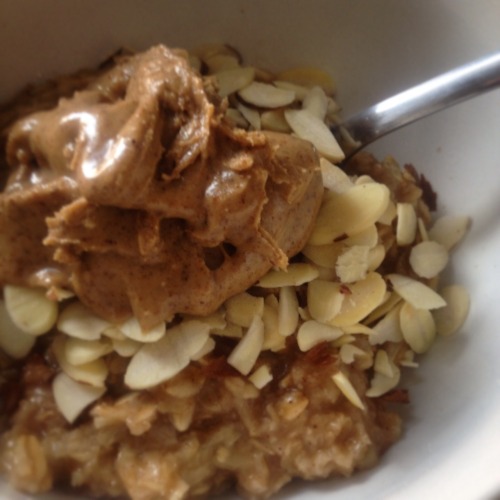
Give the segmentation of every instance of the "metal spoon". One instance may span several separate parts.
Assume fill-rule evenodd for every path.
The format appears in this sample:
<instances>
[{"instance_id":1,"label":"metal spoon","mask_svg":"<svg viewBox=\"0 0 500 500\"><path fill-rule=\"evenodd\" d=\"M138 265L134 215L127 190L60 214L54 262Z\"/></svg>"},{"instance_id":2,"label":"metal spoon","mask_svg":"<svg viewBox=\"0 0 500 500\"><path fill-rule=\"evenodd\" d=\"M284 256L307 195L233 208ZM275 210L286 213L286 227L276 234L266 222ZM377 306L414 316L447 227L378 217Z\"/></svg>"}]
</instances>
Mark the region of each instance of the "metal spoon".
<instances>
[{"instance_id":1,"label":"metal spoon","mask_svg":"<svg viewBox=\"0 0 500 500\"><path fill-rule=\"evenodd\" d=\"M500 52L494 54L447 72L380 102L356 114L331 129L337 137L342 137L342 130L347 131L356 142L355 146L347 152L345 161L368 144L385 135L417 120L465 100L481 94L500 86Z\"/></svg>"}]
</instances>

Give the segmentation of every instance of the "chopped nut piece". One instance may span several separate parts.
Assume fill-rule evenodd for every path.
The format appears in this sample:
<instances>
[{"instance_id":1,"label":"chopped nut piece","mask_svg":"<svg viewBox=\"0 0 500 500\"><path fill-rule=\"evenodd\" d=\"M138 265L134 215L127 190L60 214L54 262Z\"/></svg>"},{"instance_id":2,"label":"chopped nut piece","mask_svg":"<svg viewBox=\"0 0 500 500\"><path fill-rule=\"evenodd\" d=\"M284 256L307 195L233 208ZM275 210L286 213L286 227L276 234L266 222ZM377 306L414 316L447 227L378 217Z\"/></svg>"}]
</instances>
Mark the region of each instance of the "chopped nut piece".
<instances>
[{"instance_id":1,"label":"chopped nut piece","mask_svg":"<svg viewBox=\"0 0 500 500\"><path fill-rule=\"evenodd\" d=\"M369 264L369 253L370 249L368 246L360 245L356 245L346 249L338 258L335 269L337 275L342 283L352 283L364 279L367 275Z\"/></svg>"},{"instance_id":2,"label":"chopped nut piece","mask_svg":"<svg viewBox=\"0 0 500 500\"><path fill-rule=\"evenodd\" d=\"M264 387L273 380L273 377L268 366L266 365L261 365L258 369L253 372L248 378L258 389L262 389Z\"/></svg>"},{"instance_id":3,"label":"chopped nut piece","mask_svg":"<svg viewBox=\"0 0 500 500\"><path fill-rule=\"evenodd\" d=\"M285 393L278 401L276 404L278 415L285 420L290 421L294 420L302 414L308 406L309 402L308 398L304 394L297 390L290 390Z\"/></svg>"}]
</instances>

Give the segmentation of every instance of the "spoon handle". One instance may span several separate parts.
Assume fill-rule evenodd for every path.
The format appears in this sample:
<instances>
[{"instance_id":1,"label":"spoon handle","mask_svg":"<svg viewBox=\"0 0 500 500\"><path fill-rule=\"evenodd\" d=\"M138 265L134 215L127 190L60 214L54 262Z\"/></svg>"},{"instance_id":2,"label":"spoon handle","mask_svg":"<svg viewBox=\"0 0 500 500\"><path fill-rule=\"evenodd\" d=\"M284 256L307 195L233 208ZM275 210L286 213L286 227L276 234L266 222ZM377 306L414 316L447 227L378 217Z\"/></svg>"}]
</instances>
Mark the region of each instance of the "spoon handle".
<instances>
[{"instance_id":1,"label":"spoon handle","mask_svg":"<svg viewBox=\"0 0 500 500\"><path fill-rule=\"evenodd\" d=\"M350 152L349 156L373 141L387 134L419 119L500 86L500 52L459 67L411 88L370 107L346 120L335 128L345 128L360 145L354 150Z\"/></svg>"}]
</instances>

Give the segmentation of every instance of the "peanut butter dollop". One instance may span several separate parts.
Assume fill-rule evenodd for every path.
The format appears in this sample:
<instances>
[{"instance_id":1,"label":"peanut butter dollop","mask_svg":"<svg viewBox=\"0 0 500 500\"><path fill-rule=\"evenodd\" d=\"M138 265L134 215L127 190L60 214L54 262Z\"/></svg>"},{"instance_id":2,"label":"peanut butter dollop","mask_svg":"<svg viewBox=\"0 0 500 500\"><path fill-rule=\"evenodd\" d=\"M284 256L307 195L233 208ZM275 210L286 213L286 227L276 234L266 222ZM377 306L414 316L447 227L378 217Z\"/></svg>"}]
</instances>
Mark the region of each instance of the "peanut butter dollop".
<instances>
[{"instance_id":1,"label":"peanut butter dollop","mask_svg":"<svg viewBox=\"0 0 500 500\"><path fill-rule=\"evenodd\" d=\"M91 310L111 321L121 321L134 314L145 328L172 319L176 313L207 314L215 310L228 297L249 287L273 266L285 268L289 257L300 251L308 237L322 198L322 186L317 154L309 143L284 134L245 131L231 127L224 119L226 101L218 99L212 81L191 70L184 52L159 45L139 54L116 57L111 67L58 80L50 92L44 91L4 112L3 144L0 179L5 179L0 199L0 284L23 284L47 287L62 286L71 288Z\"/></svg>"}]
</instances>

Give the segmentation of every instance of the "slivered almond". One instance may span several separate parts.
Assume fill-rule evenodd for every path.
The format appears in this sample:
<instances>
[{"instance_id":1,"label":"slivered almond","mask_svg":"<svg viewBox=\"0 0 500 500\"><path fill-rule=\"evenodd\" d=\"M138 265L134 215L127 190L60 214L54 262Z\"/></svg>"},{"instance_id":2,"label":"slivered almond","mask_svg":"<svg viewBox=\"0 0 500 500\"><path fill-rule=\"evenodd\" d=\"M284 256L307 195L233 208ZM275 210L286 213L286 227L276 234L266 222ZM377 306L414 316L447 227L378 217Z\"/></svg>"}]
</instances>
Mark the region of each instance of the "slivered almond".
<instances>
[{"instance_id":1,"label":"slivered almond","mask_svg":"<svg viewBox=\"0 0 500 500\"><path fill-rule=\"evenodd\" d=\"M36 340L36 336L26 333L15 325L7 311L4 301L0 300L0 347L6 354L15 359L23 359L31 350Z\"/></svg>"},{"instance_id":2,"label":"slivered almond","mask_svg":"<svg viewBox=\"0 0 500 500\"><path fill-rule=\"evenodd\" d=\"M69 377L78 382L81 382L96 387L103 388L108 374L108 369L105 362L101 359L97 359L88 363L82 364L77 366L70 364L66 357L65 347L66 339L64 336L60 335L55 338L52 344L52 348L55 356L61 368Z\"/></svg>"},{"instance_id":3,"label":"slivered almond","mask_svg":"<svg viewBox=\"0 0 500 500\"><path fill-rule=\"evenodd\" d=\"M417 227L417 218L414 207L409 203L397 203L397 217L396 240L399 246L410 245L415 239Z\"/></svg>"},{"instance_id":4,"label":"slivered almond","mask_svg":"<svg viewBox=\"0 0 500 500\"><path fill-rule=\"evenodd\" d=\"M331 76L325 71L315 67L296 67L280 72L276 77L277 80L282 80L287 81L306 87L319 86L329 95L333 95L335 91L335 83Z\"/></svg>"},{"instance_id":5,"label":"slivered almond","mask_svg":"<svg viewBox=\"0 0 500 500\"><path fill-rule=\"evenodd\" d=\"M218 88L218 92L221 97L225 97L244 88L253 82L255 75L255 69L251 67L239 67L241 68L228 69L214 74Z\"/></svg>"},{"instance_id":6,"label":"slivered almond","mask_svg":"<svg viewBox=\"0 0 500 500\"><path fill-rule=\"evenodd\" d=\"M295 92L296 97L299 101L303 101L308 92L309 88L302 85L299 85L288 81L278 80L274 80L273 83L276 87L287 90Z\"/></svg>"},{"instance_id":7,"label":"slivered almond","mask_svg":"<svg viewBox=\"0 0 500 500\"><path fill-rule=\"evenodd\" d=\"M345 156L336 139L331 131L324 122L308 111L304 109L299 110L293 109L287 109L284 113L287 121L294 133L299 137L312 143L316 148L320 154L335 163L343 160Z\"/></svg>"},{"instance_id":8,"label":"slivered almond","mask_svg":"<svg viewBox=\"0 0 500 500\"><path fill-rule=\"evenodd\" d=\"M197 361L201 359L206 355L213 351L216 345L215 341L212 337L208 337L205 343L200 349L200 350L192 355L191 358L193 361Z\"/></svg>"},{"instance_id":9,"label":"slivered almond","mask_svg":"<svg viewBox=\"0 0 500 500\"><path fill-rule=\"evenodd\" d=\"M223 328L213 328L212 331L213 334L218 336L234 338L241 338L243 335L243 329L240 325L236 325L233 323L228 322Z\"/></svg>"},{"instance_id":10,"label":"slivered almond","mask_svg":"<svg viewBox=\"0 0 500 500\"><path fill-rule=\"evenodd\" d=\"M397 306L385 313L380 320L372 329L372 333L368 338L371 345L382 344L386 342L399 342L403 340L403 337L400 324L400 307Z\"/></svg>"},{"instance_id":11,"label":"slivered almond","mask_svg":"<svg viewBox=\"0 0 500 500\"><path fill-rule=\"evenodd\" d=\"M245 129L247 129L249 125L248 121L245 118L239 110L234 108L228 108L225 115L228 120L235 126Z\"/></svg>"},{"instance_id":12,"label":"slivered almond","mask_svg":"<svg viewBox=\"0 0 500 500\"><path fill-rule=\"evenodd\" d=\"M323 185L327 189L337 193L341 193L351 188L354 184L350 178L343 170L326 159L322 157L320 160L320 166L322 175Z\"/></svg>"},{"instance_id":13,"label":"slivered almond","mask_svg":"<svg viewBox=\"0 0 500 500\"><path fill-rule=\"evenodd\" d=\"M305 263L293 263L288 266L286 270L273 270L267 273L257 284L259 286L265 288L276 288L286 286L299 286L315 279L318 275L318 271L315 266Z\"/></svg>"},{"instance_id":14,"label":"slivered almond","mask_svg":"<svg viewBox=\"0 0 500 500\"><path fill-rule=\"evenodd\" d=\"M377 270L384 260L386 255L386 251L385 250L384 245L377 245L369 250L368 259L368 270L373 271Z\"/></svg>"},{"instance_id":15,"label":"slivered almond","mask_svg":"<svg viewBox=\"0 0 500 500\"><path fill-rule=\"evenodd\" d=\"M104 331L112 325L110 323L95 315L85 306L77 301L68 305L60 314L57 323L57 329L69 336L86 340L95 340L99 339Z\"/></svg>"},{"instance_id":16,"label":"slivered almond","mask_svg":"<svg viewBox=\"0 0 500 500\"><path fill-rule=\"evenodd\" d=\"M373 248L377 245L378 241L378 232L376 227L373 223L361 231L357 233L350 236L344 240L342 240L342 243L347 246L363 245L369 248Z\"/></svg>"},{"instance_id":17,"label":"slivered almond","mask_svg":"<svg viewBox=\"0 0 500 500\"><path fill-rule=\"evenodd\" d=\"M365 320L365 324L371 324L385 315L397 305L402 300L401 296L396 293L390 292L386 292L386 296L380 306L375 309Z\"/></svg>"},{"instance_id":18,"label":"slivered almond","mask_svg":"<svg viewBox=\"0 0 500 500\"><path fill-rule=\"evenodd\" d=\"M127 358L131 357L140 349L143 344L128 338L122 339L112 339L112 345L115 352L121 356Z\"/></svg>"},{"instance_id":19,"label":"slivered almond","mask_svg":"<svg viewBox=\"0 0 500 500\"><path fill-rule=\"evenodd\" d=\"M429 237L426 225L424 221L421 217L418 217L418 223L417 221L419 235L422 241L429 241Z\"/></svg>"},{"instance_id":20,"label":"slivered almond","mask_svg":"<svg viewBox=\"0 0 500 500\"><path fill-rule=\"evenodd\" d=\"M348 378L343 372L339 371L332 376L333 380L342 393L353 405L362 410L365 410L365 406L354 387Z\"/></svg>"},{"instance_id":21,"label":"slivered almond","mask_svg":"<svg viewBox=\"0 0 500 500\"><path fill-rule=\"evenodd\" d=\"M106 391L106 387L96 387L86 384L78 382L74 380L64 373L59 373L55 378L52 384L52 388L55 402L58 408L61 413L69 423L73 423L76 419L83 411L87 407L99 399Z\"/></svg>"},{"instance_id":22,"label":"slivered almond","mask_svg":"<svg viewBox=\"0 0 500 500\"><path fill-rule=\"evenodd\" d=\"M386 210L379 218L377 222L382 223L380 224L388 225L392 224L393 221L397 215L397 206L391 201L390 201L387 206Z\"/></svg>"},{"instance_id":23,"label":"slivered almond","mask_svg":"<svg viewBox=\"0 0 500 500\"><path fill-rule=\"evenodd\" d=\"M66 360L71 364L76 366L91 362L102 357L111 352L113 349L111 342L104 340L98 340L90 341L73 338L68 338L65 343L65 352Z\"/></svg>"},{"instance_id":24,"label":"slivered almond","mask_svg":"<svg viewBox=\"0 0 500 500\"><path fill-rule=\"evenodd\" d=\"M368 184L369 184L377 182L370 176L366 174L364 175L362 175L356 178L354 183L355 185Z\"/></svg>"},{"instance_id":25,"label":"slivered almond","mask_svg":"<svg viewBox=\"0 0 500 500\"><path fill-rule=\"evenodd\" d=\"M328 323L340 312L345 296L340 289L341 284L317 279L308 284L307 297L308 307L311 317L319 322Z\"/></svg>"},{"instance_id":26,"label":"slivered almond","mask_svg":"<svg viewBox=\"0 0 500 500\"><path fill-rule=\"evenodd\" d=\"M264 112L260 115L261 125L261 129L285 133L289 133L291 130L285 118L282 110L269 110Z\"/></svg>"},{"instance_id":27,"label":"slivered almond","mask_svg":"<svg viewBox=\"0 0 500 500\"><path fill-rule=\"evenodd\" d=\"M459 243L466 233L470 225L471 219L466 216L459 216L445 215L436 220L428 233L430 239L442 244L445 248L449 250Z\"/></svg>"},{"instance_id":28,"label":"slivered almond","mask_svg":"<svg viewBox=\"0 0 500 500\"><path fill-rule=\"evenodd\" d=\"M264 337L264 327L263 322L260 316L256 315L253 320L248 330L240 341L227 358L227 362L237 370L244 375L248 375L252 369L262 349Z\"/></svg>"},{"instance_id":29,"label":"slivered almond","mask_svg":"<svg viewBox=\"0 0 500 500\"><path fill-rule=\"evenodd\" d=\"M375 372L375 374L371 381L370 388L366 392L366 396L372 398L378 397L385 394L393 389L398 385L400 378L400 371L401 370L397 369L392 377L389 377L379 372Z\"/></svg>"},{"instance_id":30,"label":"slivered almond","mask_svg":"<svg viewBox=\"0 0 500 500\"><path fill-rule=\"evenodd\" d=\"M404 303L400 310L400 324L403 337L413 351L419 354L425 353L431 346L434 341L436 333L436 326L431 312L426 309L417 309L408 303Z\"/></svg>"},{"instance_id":31,"label":"slivered almond","mask_svg":"<svg viewBox=\"0 0 500 500\"><path fill-rule=\"evenodd\" d=\"M280 287L279 296L278 321L278 328L279 334L285 337L294 333L297 327L299 318L298 309L298 301L294 287L288 286Z\"/></svg>"},{"instance_id":32,"label":"slivered almond","mask_svg":"<svg viewBox=\"0 0 500 500\"><path fill-rule=\"evenodd\" d=\"M56 323L58 312L58 306L57 302L51 300L46 297L46 290L41 288L34 288L21 286L5 285L3 289L5 307L12 321L19 329L28 334L38 336L48 332Z\"/></svg>"},{"instance_id":33,"label":"slivered almond","mask_svg":"<svg viewBox=\"0 0 500 500\"><path fill-rule=\"evenodd\" d=\"M318 86L315 86L309 89L303 100L302 107L321 120L324 121L327 112L328 106L328 98L322 88Z\"/></svg>"},{"instance_id":34,"label":"slivered almond","mask_svg":"<svg viewBox=\"0 0 500 500\"><path fill-rule=\"evenodd\" d=\"M238 68L240 67L238 57L233 54L217 53L212 55L205 58L204 61L208 68L209 73L215 73L226 70Z\"/></svg>"},{"instance_id":35,"label":"slivered almond","mask_svg":"<svg viewBox=\"0 0 500 500\"><path fill-rule=\"evenodd\" d=\"M341 337L344 333L340 328L334 327L312 320L302 323L297 334L297 342L301 351L306 352L315 346L323 342L327 342L335 340Z\"/></svg>"},{"instance_id":36,"label":"slivered almond","mask_svg":"<svg viewBox=\"0 0 500 500\"><path fill-rule=\"evenodd\" d=\"M327 244L344 235L354 235L366 229L374 224L385 210L389 201L389 190L385 185L376 183L356 185L341 194L333 193L323 204L318 215L312 234L308 243L315 245Z\"/></svg>"},{"instance_id":37,"label":"slivered almond","mask_svg":"<svg viewBox=\"0 0 500 500\"><path fill-rule=\"evenodd\" d=\"M254 81L240 90L238 92L239 97L249 104L264 108L276 108L286 106L292 103L296 97L295 91L279 88L271 84Z\"/></svg>"},{"instance_id":38,"label":"slivered almond","mask_svg":"<svg viewBox=\"0 0 500 500\"><path fill-rule=\"evenodd\" d=\"M237 325L244 327L249 327L252 322L255 315L262 316L264 308L264 299L261 297L255 297L246 292L243 292L230 298L225 302L226 316L227 320Z\"/></svg>"},{"instance_id":39,"label":"slivered almond","mask_svg":"<svg viewBox=\"0 0 500 500\"><path fill-rule=\"evenodd\" d=\"M200 321L188 320L168 329L165 335L159 340L151 344L144 344L132 358L125 374L125 384L132 389L144 389L155 386L170 379L182 371L191 361L192 356L196 355L205 344L209 336L210 326Z\"/></svg>"},{"instance_id":40,"label":"slivered almond","mask_svg":"<svg viewBox=\"0 0 500 500\"><path fill-rule=\"evenodd\" d=\"M270 350L274 352L278 351L284 348L286 344L284 336L280 335L278 327L278 304L275 308L266 302L264 306L264 312L262 317L264 325L264 338L262 350Z\"/></svg>"},{"instance_id":41,"label":"slivered almond","mask_svg":"<svg viewBox=\"0 0 500 500\"><path fill-rule=\"evenodd\" d=\"M372 333L372 328L369 327L361 323L354 323L356 324L347 325L342 327L342 331L343 330L345 334L358 334L371 335Z\"/></svg>"},{"instance_id":42,"label":"slivered almond","mask_svg":"<svg viewBox=\"0 0 500 500\"><path fill-rule=\"evenodd\" d=\"M337 260L344 250L344 246L343 243L330 243L332 244L320 245L307 245L301 252L316 265L329 269L335 269Z\"/></svg>"},{"instance_id":43,"label":"slivered almond","mask_svg":"<svg viewBox=\"0 0 500 500\"><path fill-rule=\"evenodd\" d=\"M405 300L415 308L420 309L429 309L427 310L437 309L446 305L446 302L439 294L429 287L418 281L410 277L398 274L389 274L386 277L390 282L394 290Z\"/></svg>"},{"instance_id":44,"label":"slivered almond","mask_svg":"<svg viewBox=\"0 0 500 500\"><path fill-rule=\"evenodd\" d=\"M342 303L339 313L331 319L330 324L341 327L351 325L361 321L377 307L380 305L384 298L386 290L386 284L380 274L372 272L367 274L366 278L348 286L348 291L344 292L345 298Z\"/></svg>"},{"instance_id":45,"label":"slivered almond","mask_svg":"<svg viewBox=\"0 0 500 500\"><path fill-rule=\"evenodd\" d=\"M444 246L434 241L423 241L412 247L409 258L410 266L417 275L424 278L432 278L438 275L447 265L449 258L448 252Z\"/></svg>"},{"instance_id":46,"label":"slivered almond","mask_svg":"<svg viewBox=\"0 0 500 500\"><path fill-rule=\"evenodd\" d=\"M258 111L242 104L238 102L237 109L248 122L252 128L252 129L257 130L261 130L261 119L260 115Z\"/></svg>"},{"instance_id":47,"label":"slivered almond","mask_svg":"<svg viewBox=\"0 0 500 500\"><path fill-rule=\"evenodd\" d=\"M133 317L118 326L119 328L126 337L133 340L144 343L153 343L158 341L165 335L166 329L165 323L161 323L148 330L143 330L138 321L135 317Z\"/></svg>"},{"instance_id":48,"label":"slivered almond","mask_svg":"<svg viewBox=\"0 0 500 500\"><path fill-rule=\"evenodd\" d=\"M376 354L373 369L374 367L375 372L382 374L389 378L392 378L397 375L398 369L385 350L379 349Z\"/></svg>"},{"instance_id":49,"label":"slivered almond","mask_svg":"<svg viewBox=\"0 0 500 500\"><path fill-rule=\"evenodd\" d=\"M447 303L446 306L433 312L437 333L445 336L453 334L460 329L467 318L470 306L470 300L468 292L463 286L457 285L450 285L440 290L441 295Z\"/></svg>"},{"instance_id":50,"label":"slivered almond","mask_svg":"<svg viewBox=\"0 0 500 500\"><path fill-rule=\"evenodd\" d=\"M368 354L364 350L354 345L350 344L345 344L340 347L339 353L341 361L346 364L352 364L355 360L355 359L359 357L365 356Z\"/></svg>"}]
</instances>

